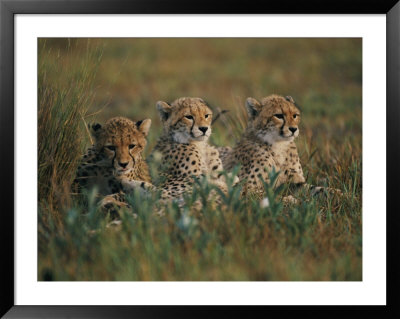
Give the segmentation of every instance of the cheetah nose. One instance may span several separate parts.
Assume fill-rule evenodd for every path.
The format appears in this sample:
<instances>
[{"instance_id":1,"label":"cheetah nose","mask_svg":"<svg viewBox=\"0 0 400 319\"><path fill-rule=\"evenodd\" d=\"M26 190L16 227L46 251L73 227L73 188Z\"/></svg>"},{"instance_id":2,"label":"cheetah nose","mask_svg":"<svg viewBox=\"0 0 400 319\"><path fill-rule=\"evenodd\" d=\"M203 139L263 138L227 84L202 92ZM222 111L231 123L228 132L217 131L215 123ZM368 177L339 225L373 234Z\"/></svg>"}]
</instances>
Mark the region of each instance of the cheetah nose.
<instances>
[{"instance_id":1,"label":"cheetah nose","mask_svg":"<svg viewBox=\"0 0 400 319\"><path fill-rule=\"evenodd\" d=\"M296 132L297 128L293 127L289 127L289 130L294 134Z\"/></svg>"},{"instance_id":2,"label":"cheetah nose","mask_svg":"<svg viewBox=\"0 0 400 319\"><path fill-rule=\"evenodd\" d=\"M126 168L126 167L128 164L128 162L122 163L123 162L119 162L119 164L122 168Z\"/></svg>"},{"instance_id":3,"label":"cheetah nose","mask_svg":"<svg viewBox=\"0 0 400 319\"><path fill-rule=\"evenodd\" d=\"M204 135L208 129L208 127L199 127L199 130L203 132Z\"/></svg>"}]
</instances>

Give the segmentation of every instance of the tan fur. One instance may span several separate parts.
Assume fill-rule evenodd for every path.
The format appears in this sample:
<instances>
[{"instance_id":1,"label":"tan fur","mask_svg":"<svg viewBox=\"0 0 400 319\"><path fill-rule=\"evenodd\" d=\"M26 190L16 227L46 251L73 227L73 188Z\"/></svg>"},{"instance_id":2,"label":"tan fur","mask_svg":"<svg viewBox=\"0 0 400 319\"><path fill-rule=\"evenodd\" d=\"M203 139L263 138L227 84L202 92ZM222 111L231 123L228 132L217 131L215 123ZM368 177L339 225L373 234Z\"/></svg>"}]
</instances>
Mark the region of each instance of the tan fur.
<instances>
[{"instance_id":1,"label":"tan fur","mask_svg":"<svg viewBox=\"0 0 400 319\"><path fill-rule=\"evenodd\" d=\"M75 190L79 192L82 188L89 189L96 188L99 194L106 197L108 203L113 197L118 205L124 193L130 191L137 186L143 188L151 183L151 181L147 165L142 155L144 149L147 143L146 139L151 123L150 118L136 123L124 117L116 117L107 121L103 126L99 124L95 124L90 127L92 135L95 141L94 145L88 149L86 154L82 158L81 162L77 170L76 178L74 182ZM126 204L122 204L118 206L123 206Z\"/></svg>"},{"instance_id":2,"label":"tan fur","mask_svg":"<svg viewBox=\"0 0 400 319\"><path fill-rule=\"evenodd\" d=\"M263 193L264 187L259 177L261 177L267 182L269 182L269 174L274 168L279 174L275 186L288 182L299 184L305 181L296 146L293 139L298 136L298 125L300 121L300 111L296 106L291 96L286 98L276 95L272 95L262 99L260 102L253 98L248 98L246 102L246 106L248 113L248 126L241 139L232 150L226 149L223 158L223 164L225 169L230 170L237 164L242 164L238 176L240 180L246 180L244 187L244 193Z\"/></svg>"},{"instance_id":3,"label":"tan fur","mask_svg":"<svg viewBox=\"0 0 400 319\"><path fill-rule=\"evenodd\" d=\"M211 133L212 111L201 98L182 97L170 104L161 101L157 102L157 106L164 129L163 135L159 139L152 153L153 160L157 153L161 154L161 165L160 170L165 179L161 186L162 192L162 198L166 199L171 198L179 198L185 193L191 191L194 180L193 177L198 177L205 176L209 177L211 182L225 190L226 186L224 179L218 175L222 169L222 165L216 148L208 144L208 139Z\"/></svg>"}]
</instances>

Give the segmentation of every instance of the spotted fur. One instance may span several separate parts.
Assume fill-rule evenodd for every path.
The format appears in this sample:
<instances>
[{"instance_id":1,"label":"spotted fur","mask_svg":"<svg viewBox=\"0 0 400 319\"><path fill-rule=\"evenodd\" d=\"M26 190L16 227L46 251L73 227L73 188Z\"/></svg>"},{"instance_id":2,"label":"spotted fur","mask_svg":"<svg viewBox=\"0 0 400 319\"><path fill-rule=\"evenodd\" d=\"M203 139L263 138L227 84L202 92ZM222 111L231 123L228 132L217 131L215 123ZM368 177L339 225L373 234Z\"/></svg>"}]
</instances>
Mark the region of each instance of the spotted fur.
<instances>
[{"instance_id":1,"label":"spotted fur","mask_svg":"<svg viewBox=\"0 0 400 319\"><path fill-rule=\"evenodd\" d=\"M276 95L271 95L259 101L253 98L246 99L246 107L248 115L248 123L247 128L241 139L233 149L224 148L222 159L224 167L230 171L236 164L241 164L241 168L238 174L239 180L246 180L244 187L244 193L262 193L264 189L263 184L260 177L269 183L269 175L274 168L279 174L275 186L289 182L297 184L305 183L305 180L294 140L299 134L300 111L291 97L283 97Z\"/></svg>"},{"instance_id":2,"label":"spotted fur","mask_svg":"<svg viewBox=\"0 0 400 319\"><path fill-rule=\"evenodd\" d=\"M248 115L248 125L241 139L233 149L225 147L219 149L221 150L223 166L230 171L235 165L240 164L241 166L238 176L240 180L245 180L243 190L243 194L252 193L263 195L264 191L264 187L260 177L269 184L269 174L274 170L279 173L274 186L276 187L284 183L289 183L306 188L314 195L325 191L336 194L342 195L340 190L327 187L323 187L307 184L305 180L296 145L294 140L299 134L300 110L291 96L284 97L276 95L271 95L259 101L253 98L246 99L246 107ZM289 202L294 202L291 198Z\"/></svg>"},{"instance_id":3,"label":"spotted fur","mask_svg":"<svg viewBox=\"0 0 400 319\"><path fill-rule=\"evenodd\" d=\"M80 192L84 189L91 189L96 188L99 195L105 196L102 201L102 205L116 204L118 206L127 206L124 202L124 194L131 191L135 188L139 188L144 189L152 187L148 167L143 157L143 151L147 143L146 139L151 123L151 119L135 122L123 117L114 117L107 121L103 126L100 124L94 124L90 126L90 131L94 139L94 143L83 156L77 170L76 177L73 185L76 192Z\"/></svg>"},{"instance_id":4,"label":"spotted fur","mask_svg":"<svg viewBox=\"0 0 400 319\"><path fill-rule=\"evenodd\" d=\"M210 181L222 189L226 191L226 185L224 180L220 173L222 170L222 163L217 149L209 144L208 140L211 134L212 111L202 99L198 98L183 97L176 100L171 104L161 101L157 102L157 107L164 129L163 134L159 139L153 151L151 158L155 158L157 153L161 155L161 161L160 170L164 178L163 184L159 186L162 190L162 198L166 199L173 198L179 198L186 192L191 192L195 177L207 176Z\"/></svg>"}]
</instances>

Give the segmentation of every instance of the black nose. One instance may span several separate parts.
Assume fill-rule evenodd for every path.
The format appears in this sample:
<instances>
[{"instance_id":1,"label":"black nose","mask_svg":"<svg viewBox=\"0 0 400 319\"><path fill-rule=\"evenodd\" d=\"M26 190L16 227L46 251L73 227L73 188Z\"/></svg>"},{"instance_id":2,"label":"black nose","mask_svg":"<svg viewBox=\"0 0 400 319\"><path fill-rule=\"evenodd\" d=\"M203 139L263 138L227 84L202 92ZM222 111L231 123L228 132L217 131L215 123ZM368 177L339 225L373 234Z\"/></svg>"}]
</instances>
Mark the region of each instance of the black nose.
<instances>
[{"instance_id":1,"label":"black nose","mask_svg":"<svg viewBox=\"0 0 400 319\"><path fill-rule=\"evenodd\" d=\"M296 133L294 132L298 129L294 127L289 127L289 129L292 133Z\"/></svg>"},{"instance_id":2,"label":"black nose","mask_svg":"<svg viewBox=\"0 0 400 319\"><path fill-rule=\"evenodd\" d=\"M128 162L122 163L123 162L119 162L119 166L123 167L121 168L126 168L126 167L128 164Z\"/></svg>"},{"instance_id":3,"label":"black nose","mask_svg":"<svg viewBox=\"0 0 400 319\"><path fill-rule=\"evenodd\" d=\"M208 127L199 127L199 130L203 132L204 135L208 129Z\"/></svg>"}]
</instances>

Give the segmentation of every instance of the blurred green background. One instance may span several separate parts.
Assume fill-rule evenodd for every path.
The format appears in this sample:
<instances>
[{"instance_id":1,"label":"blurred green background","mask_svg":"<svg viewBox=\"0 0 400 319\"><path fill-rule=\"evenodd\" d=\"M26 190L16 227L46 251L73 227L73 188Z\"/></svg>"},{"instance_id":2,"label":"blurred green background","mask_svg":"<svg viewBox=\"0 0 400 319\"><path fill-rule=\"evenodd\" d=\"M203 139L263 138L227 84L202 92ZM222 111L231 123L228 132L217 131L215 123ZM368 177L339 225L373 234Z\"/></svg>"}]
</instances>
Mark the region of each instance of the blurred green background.
<instances>
[{"instance_id":1,"label":"blurred green background","mask_svg":"<svg viewBox=\"0 0 400 319\"><path fill-rule=\"evenodd\" d=\"M240 123L242 129L245 124L244 100L249 96L260 98L274 93L293 96L302 109L302 126L310 130L341 139L351 134L361 135L361 96L362 82L361 51L361 39L309 38L286 38L282 39L262 38L189 38L115 39L44 39L39 41L39 49L51 48L47 63L54 63L54 68L47 72L50 79L64 86L71 75L65 76L65 72L80 72L79 68L88 52L96 51L101 52L101 58L94 81L94 98L88 114L96 114L93 118L89 117L88 121L104 121L111 117L118 115L129 117L136 120L147 117L153 120L150 138L151 142L159 135L160 123L154 104L159 100L171 101L182 96L202 97L215 108L230 110L228 116ZM233 144L240 134L240 130L227 132L222 123L217 122L214 129L213 140L218 144Z\"/></svg>"}]
</instances>

